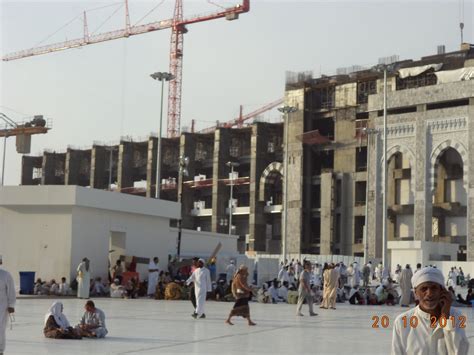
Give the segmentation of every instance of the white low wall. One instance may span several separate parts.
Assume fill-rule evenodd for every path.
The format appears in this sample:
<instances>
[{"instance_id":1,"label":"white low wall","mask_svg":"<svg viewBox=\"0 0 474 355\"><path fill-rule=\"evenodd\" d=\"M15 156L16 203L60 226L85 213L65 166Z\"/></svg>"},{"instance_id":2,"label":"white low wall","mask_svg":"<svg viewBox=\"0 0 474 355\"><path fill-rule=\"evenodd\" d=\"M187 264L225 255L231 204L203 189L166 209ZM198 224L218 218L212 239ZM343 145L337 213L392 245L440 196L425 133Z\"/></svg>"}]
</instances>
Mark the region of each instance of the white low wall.
<instances>
[{"instance_id":1,"label":"white low wall","mask_svg":"<svg viewBox=\"0 0 474 355\"><path fill-rule=\"evenodd\" d=\"M391 265L391 269L392 273L396 269L396 265L399 264L404 267L406 264L410 264L412 268L416 268L416 263L421 263L423 266L441 262L438 258L437 262L430 257L435 256L435 255L448 257L453 261L457 260L457 251L459 247L457 244L444 243L440 242L412 241L391 241L387 243Z\"/></svg>"}]
</instances>

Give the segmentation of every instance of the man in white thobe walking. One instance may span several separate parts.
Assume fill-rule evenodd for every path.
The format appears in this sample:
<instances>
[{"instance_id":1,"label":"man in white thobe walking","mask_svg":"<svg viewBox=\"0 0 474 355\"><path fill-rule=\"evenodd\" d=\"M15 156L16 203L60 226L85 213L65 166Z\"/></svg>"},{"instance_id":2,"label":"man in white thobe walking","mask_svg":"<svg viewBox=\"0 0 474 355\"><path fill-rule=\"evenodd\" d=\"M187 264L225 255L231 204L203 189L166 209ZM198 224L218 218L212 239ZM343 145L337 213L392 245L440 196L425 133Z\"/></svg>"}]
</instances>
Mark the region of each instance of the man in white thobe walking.
<instances>
[{"instance_id":1,"label":"man in white thobe walking","mask_svg":"<svg viewBox=\"0 0 474 355\"><path fill-rule=\"evenodd\" d=\"M77 293L77 297L83 299L89 299L90 283L90 262L88 258L83 258L82 262L78 265L77 270L77 280L78 284Z\"/></svg>"},{"instance_id":2,"label":"man in white thobe walking","mask_svg":"<svg viewBox=\"0 0 474 355\"><path fill-rule=\"evenodd\" d=\"M353 271L352 272L351 287L354 288L360 286L360 272L359 267L357 262L354 262L352 266Z\"/></svg>"},{"instance_id":3,"label":"man in white thobe walking","mask_svg":"<svg viewBox=\"0 0 474 355\"><path fill-rule=\"evenodd\" d=\"M212 291L212 286L211 282L210 273L208 269L204 267L205 263L204 259L199 259L198 266L187 281L186 284L188 285L192 282L194 282L194 289L196 300L196 307L195 311L192 315L193 318L205 318L205 304L207 293Z\"/></svg>"},{"instance_id":4,"label":"man in white thobe walking","mask_svg":"<svg viewBox=\"0 0 474 355\"><path fill-rule=\"evenodd\" d=\"M8 319L10 314L15 312L14 310L16 299L15 289L13 279L9 272L0 268L0 355L2 355L5 350L6 340L6 331ZM2 265L2 256L0 256L0 265Z\"/></svg>"},{"instance_id":5,"label":"man in white thobe walking","mask_svg":"<svg viewBox=\"0 0 474 355\"><path fill-rule=\"evenodd\" d=\"M452 297L449 291L444 287L444 277L440 270L432 267L425 267L413 275L412 282L419 305L399 315L395 320L393 328L392 347L391 355L425 354L434 355L467 355L469 351L469 342L464 331L466 317L457 309L451 307Z\"/></svg>"},{"instance_id":6,"label":"man in white thobe walking","mask_svg":"<svg viewBox=\"0 0 474 355\"><path fill-rule=\"evenodd\" d=\"M159 278L159 259L158 257L154 257L152 261L150 261L148 268L149 273L148 276L148 286L147 295L150 297L154 297L156 292L156 288L158 284Z\"/></svg>"}]
</instances>

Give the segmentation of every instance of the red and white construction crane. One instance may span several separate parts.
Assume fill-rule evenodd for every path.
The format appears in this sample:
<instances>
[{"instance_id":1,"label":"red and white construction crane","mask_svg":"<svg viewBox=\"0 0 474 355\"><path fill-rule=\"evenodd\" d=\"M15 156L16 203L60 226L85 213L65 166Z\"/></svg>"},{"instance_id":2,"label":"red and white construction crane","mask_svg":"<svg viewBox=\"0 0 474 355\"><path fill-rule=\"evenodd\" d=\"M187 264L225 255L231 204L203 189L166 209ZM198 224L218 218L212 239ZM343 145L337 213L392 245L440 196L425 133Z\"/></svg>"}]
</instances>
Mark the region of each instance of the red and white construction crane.
<instances>
[{"instance_id":1,"label":"red and white construction crane","mask_svg":"<svg viewBox=\"0 0 474 355\"><path fill-rule=\"evenodd\" d=\"M241 104L240 109L240 113L239 117L215 126L205 128L199 131L199 133L209 133L215 131L218 127L222 127L229 128L236 126L240 128L242 127L244 122L253 118L280 105L285 101L281 98L264 106L248 114L243 115L243 108ZM195 129L192 129L193 134ZM193 127L194 125L194 119L193 121Z\"/></svg>"},{"instance_id":2,"label":"red and white construction crane","mask_svg":"<svg viewBox=\"0 0 474 355\"><path fill-rule=\"evenodd\" d=\"M175 77L170 83L170 87L168 97L168 110L167 133L167 137L175 137L179 135L180 131L181 107L182 71L183 55L183 36L187 31L186 25L222 18L229 20L233 20L238 19L239 14L248 12L250 9L250 0L242 0L242 4L213 13L184 18L182 0L176 0L175 4L174 17L171 19L149 23L142 25L131 26L128 7L128 0L125 0L125 28L123 29L93 35L89 35L86 12L84 12L84 34L82 38L46 45L8 54L1 59L4 61L10 61L24 58L88 45L123 38L127 38L132 36L165 29L171 28L170 72Z\"/></svg>"}]
</instances>

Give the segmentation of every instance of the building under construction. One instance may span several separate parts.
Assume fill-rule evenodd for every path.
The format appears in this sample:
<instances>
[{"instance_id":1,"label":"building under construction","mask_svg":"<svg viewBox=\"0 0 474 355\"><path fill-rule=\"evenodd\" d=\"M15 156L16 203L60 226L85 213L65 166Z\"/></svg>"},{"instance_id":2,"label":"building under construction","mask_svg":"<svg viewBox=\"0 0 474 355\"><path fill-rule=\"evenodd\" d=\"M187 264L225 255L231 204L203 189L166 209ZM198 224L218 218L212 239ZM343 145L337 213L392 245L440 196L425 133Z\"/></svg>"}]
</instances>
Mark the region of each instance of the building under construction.
<instances>
[{"instance_id":1,"label":"building under construction","mask_svg":"<svg viewBox=\"0 0 474 355\"><path fill-rule=\"evenodd\" d=\"M279 253L281 242L283 124L259 122L243 128L217 128L204 133L183 133L179 138L162 138L160 198L176 202L182 193L182 204L183 228L222 233L229 233L229 213L230 185L233 184L233 199L232 234L240 235L240 251L255 250ZM112 187L116 191L150 197L155 197L157 150L158 139L154 136L144 140L123 139L116 145L94 144L91 149L78 149L68 148L66 152L44 151L43 156L23 156L21 185L73 185L88 186L99 189L108 189ZM189 157L188 174L181 182L179 174L179 156ZM234 169L233 180L227 162L240 163Z\"/></svg>"},{"instance_id":2,"label":"building under construction","mask_svg":"<svg viewBox=\"0 0 474 355\"><path fill-rule=\"evenodd\" d=\"M443 46L439 46L437 54L417 60L398 61L396 57L370 69L341 70L339 75L313 79L303 74L287 79L285 104L298 108L296 112L289 114L288 184L288 253L293 254L303 253L327 255L334 254L364 256L364 228L366 224L366 196L368 196L367 230L368 234L368 257L379 259L382 255L383 209L383 165L384 68L388 71L387 88L388 161L387 188L387 238L389 251L421 259L415 252L425 250L430 260L474 260L474 213L469 213L474 207L474 79L474 51L473 45L463 44L460 51L445 54ZM367 191L367 164L369 160L369 187ZM456 251L448 256L448 246Z\"/></svg>"},{"instance_id":3,"label":"building under construction","mask_svg":"<svg viewBox=\"0 0 474 355\"><path fill-rule=\"evenodd\" d=\"M234 184L233 234L240 236L242 250L280 254L285 223L282 213L286 198L282 192L284 172L284 147L288 145L287 156L288 167L287 252L292 255L305 254L364 256L364 242L367 209L368 257L380 259L382 252L382 230L383 156L382 143L384 79L380 66L368 69L354 67L339 71L338 75L315 78L305 73L287 77L285 104L297 108L296 112L288 114L285 133L283 124L257 123L241 128L217 128L206 133L183 133L180 137L163 139L161 167L161 198L175 201L182 192L182 214L184 228L224 233L229 232L229 213L230 183ZM447 53L440 47L438 54L417 60L390 60L387 83L388 109L388 207L387 232L389 243L418 241L440 243L430 257L441 260L455 260L438 246L455 245L458 260L474 260L474 213L468 213L474 206L474 139L474 79L474 51L471 45L465 43L460 51ZM123 140L116 146L95 145L89 150L68 149L65 153L44 152L40 157L23 156L22 184L74 184L104 189L114 184L117 191L153 197L155 193L156 137L141 141ZM189 157L189 176L179 181L179 156ZM232 179L227 165L229 161L239 162ZM425 248L419 245L403 246L408 249ZM146 180L146 186L139 188L135 183ZM367 127L372 128L372 133L367 135Z\"/></svg>"}]
</instances>

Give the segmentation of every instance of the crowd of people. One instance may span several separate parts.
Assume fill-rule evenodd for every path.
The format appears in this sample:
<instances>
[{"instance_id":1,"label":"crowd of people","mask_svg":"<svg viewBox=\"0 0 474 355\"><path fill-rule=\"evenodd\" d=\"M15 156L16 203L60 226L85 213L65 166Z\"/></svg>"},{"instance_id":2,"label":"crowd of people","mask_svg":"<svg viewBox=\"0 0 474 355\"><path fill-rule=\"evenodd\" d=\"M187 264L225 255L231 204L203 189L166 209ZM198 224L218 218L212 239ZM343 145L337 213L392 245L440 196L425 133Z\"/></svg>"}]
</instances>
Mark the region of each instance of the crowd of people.
<instances>
[{"instance_id":1,"label":"crowd of people","mask_svg":"<svg viewBox=\"0 0 474 355\"><path fill-rule=\"evenodd\" d=\"M276 278L264 284L259 290L249 283L249 269L243 264L238 269L232 261L227 267L226 272L216 285L205 260L194 258L190 265L181 266L177 274L159 271L157 257L149 266L149 274L158 276L150 281L156 284L154 298L160 291L159 283L166 284L164 292L178 297L186 287L194 310L191 316L196 319L206 319L205 306L211 295L220 300L235 301L224 323L233 326L232 317L239 316L245 318L249 326L257 325L251 320L249 303L255 295L258 302L270 303L287 302L296 304L296 316L302 316L303 304L307 304L310 316L317 316L313 308L315 303L320 303L320 309L336 309L336 303L348 301L352 304L392 305L399 304L406 307L415 302L415 307L399 315L394 322L392 345L392 354L423 353L427 349L431 349L429 353L468 354L469 342L462 326L442 326L442 319L461 319L462 313L454 307L469 305L474 298L471 288L464 299L455 293L455 286L463 284L462 270L451 269L446 282L440 270L435 267L418 265L414 272L408 264L403 269L397 266L394 277L380 264L373 268L370 261L360 269L357 262L347 267L342 263L311 264L310 260L283 262ZM104 312L96 307L93 301L88 300L85 305L85 313L77 325L72 327L64 313L64 305L60 302L54 302L45 317L43 331L45 337L57 339L80 339L84 337L101 338L107 335ZM13 280L8 272L0 269L0 306L6 310L0 313L0 352L4 350L7 319L15 310L15 296ZM89 263L85 257L77 269L78 297L89 297L90 286ZM54 282L43 284L40 279L36 285L39 292L58 292L66 282L64 278L59 286ZM118 288L125 280L118 277L117 268L113 268L114 283ZM154 296L149 284L140 286L144 295ZM425 326L419 327L410 325L414 317ZM433 317L439 325L433 329ZM114 287L110 285L110 293L115 292ZM411 320L407 327L407 319Z\"/></svg>"},{"instance_id":2,"label":"crowd of people","mask_svg":"<svg viewBox=\"0 0 474 355\"><path fill-rule=\"evenodd\" d=\"M408 264L404 269L398 264L393 274L380 263L374 266L371 261L361 267L355 262L348 266L343 263L313 263L306 261L293 260L281 262L279 271L275 278L264 282L260 288L253 286L254 300L260 303L283 303L298 304L298 300L304 299L305 303L319 304L322 309L336 309L336 303L349 303L355 305L394 305L399 304L404 308L415 302L410 278L420 269L422 264L418 264L414 273ZM124 278L125 272L135 272L136 264L127 265L120 259L109 269L109 280L104 280L100 277L90 278L89 259L84 258L77 269L77 278L69 284L64 276L58 284L54 279L48 282L37 279L34 288L34 295L69 296L76 294L80 298L98 297L127 298L151 297L160 300L194 300L194 282L186 282L197 268L199 258L194 258L190 264L178 265L171 258L167 271L159 269L159 259L155 256L148 265L148 278L140 281L137 276ZM232 288L232 280L237 270L235 263L232 259L226 267L225 273L217 275L215 257L203 264L209 273L209 280L206 293L206 299L231 302L236 301ZM464 275L462 268L452 267L447 276L446 285L452 296L455 306L470 306L474 298L471 287L465 297L455 293L455 286L467 286L470 275ZM305 276L303 287L300 280L303 272ZM305 291L301 298L301 286Z\"/></svg>"}]
</instances>

